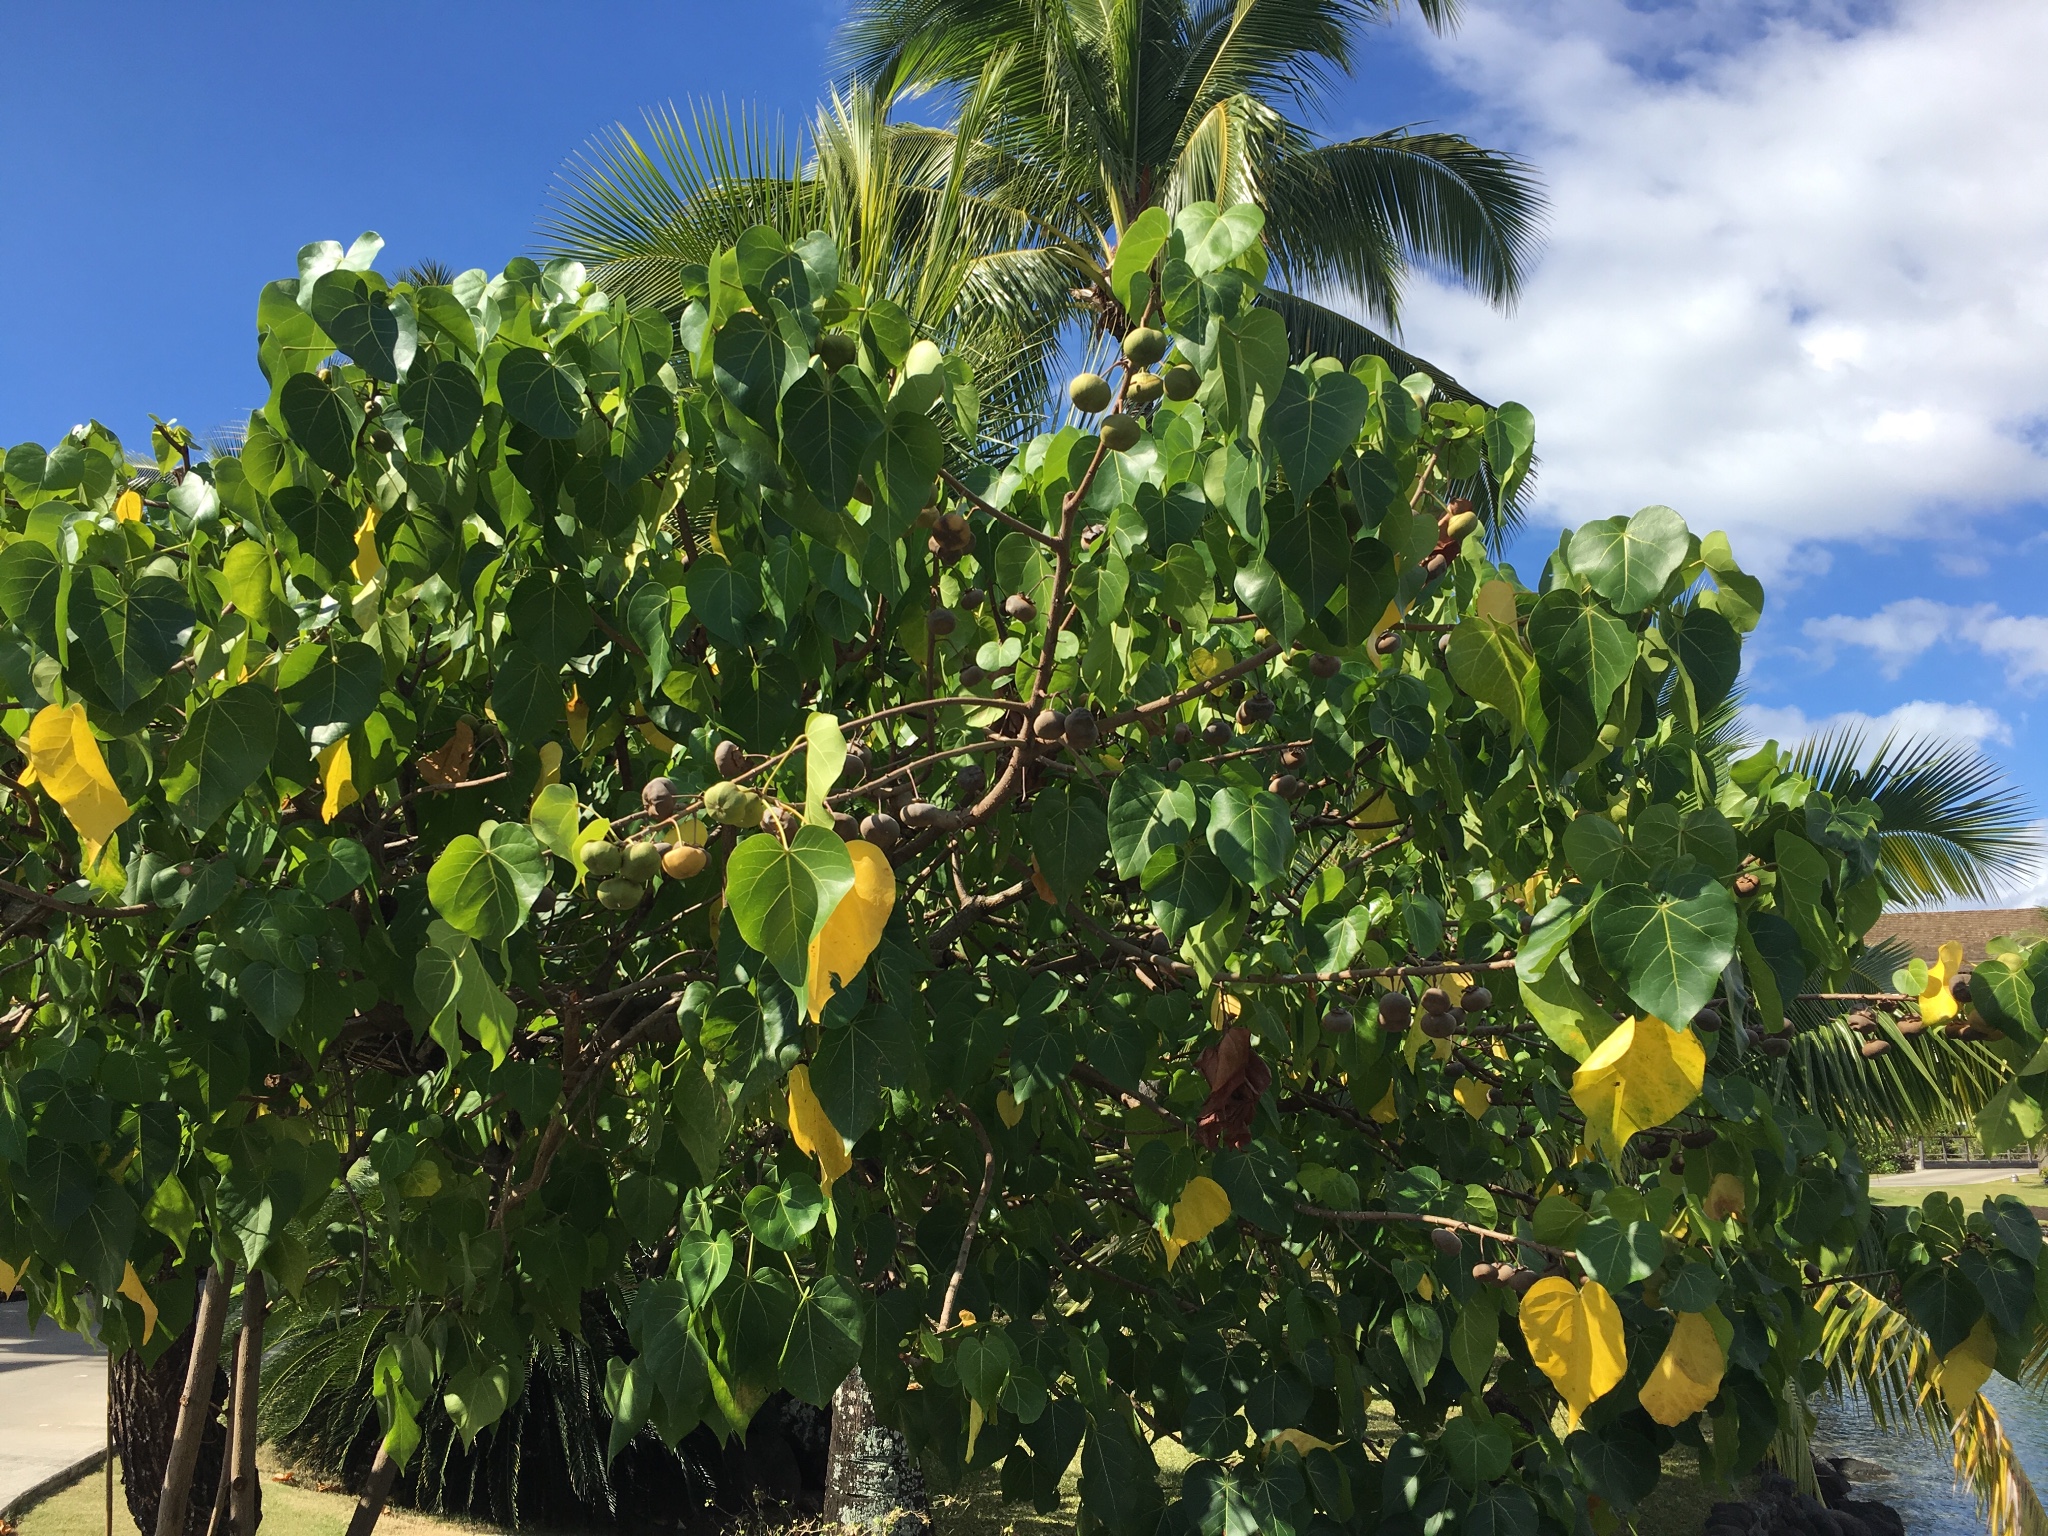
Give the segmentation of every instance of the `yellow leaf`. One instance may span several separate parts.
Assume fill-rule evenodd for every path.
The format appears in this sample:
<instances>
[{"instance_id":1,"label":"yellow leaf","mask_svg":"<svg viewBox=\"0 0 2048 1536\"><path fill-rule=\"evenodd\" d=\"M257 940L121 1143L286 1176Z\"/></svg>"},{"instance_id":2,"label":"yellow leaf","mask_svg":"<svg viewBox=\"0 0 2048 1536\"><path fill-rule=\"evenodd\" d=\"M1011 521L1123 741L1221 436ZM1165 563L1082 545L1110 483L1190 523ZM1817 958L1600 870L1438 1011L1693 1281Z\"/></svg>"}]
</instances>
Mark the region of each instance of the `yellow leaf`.
<instances>
[{"instance_id":1,"label":"yellow leaf","mask_svg":"<svg viewBox=\"0 0 2048 1536\"><path fill-rule=\"evenodd\" d=\"M964 1462L972 1464L976 1442L985 1422L984 1412L979 1401L970 1398L970 1410L966 1450Z\"/></svg>"},{"instance_id":2,"label":"yellow leaf","mask_svg":"<svg viewBox=\"0 0 2048 1536\"><path fill-rule=\"evenodd\" d=\"M1014 1129L1022 1120L1024 1113L1010 1089L1006 1088L999 1091L996 1101L997 1113L1007 1128Z\"/></svg>"},{"instance_id":3,"label":"yellow leaf","mask_svg":"<svg viewBox=\"0 0 2048 1536\"><path fill-rule=\"evenodd\" d=\"M840 779L848 754L848 746L836 716L815 711L807 719L804 733L806 745L806 775L805 820L811 824L829 828L834 820L825 799Z\"/></svg>"},{"instance_id":4,"label":"yellow leaf","mask_svg":"<svg viewBox=\"0 0 2048 1536\"><path fill-rule=\"evenodd\" d=\"M1746 1193L1742 1180L1736 1175L1724 1172L1715 1176L1711 1182L1704 1206L1707 1215L1714 1220L1723 1220L1743 1213L1746 1203Z\"/></svg>"},{"instance_id":5,"label":"yellow leaf","mask_svg":"<svg viewBox=\"0 0 2048 1536\"><path fill-rule=\"evenodd\" d=\"M809 950L809 1016L816 1023L835 991L849 985L877 946L894 903L896 891L893 870L883 850L860 839L846 844L854 869L854 884L835 908Z\"/></svg>"},{"instance_id":6,"label":"yellow leaf","mask_svg":"<svg viewBox=\"0 0 2048 1536\"><path fill-rule=\"evenodd\" d=\"M1942 1022L1957 1015L1959 1006L1950 990L1950 985L1962 970L1962 945L1952 941L1939 946L1936 963L1928 967L1927 981L1919 1000L1920 1017L1929 1024Z\"/></svg>"},{"instance_id":7,"label":"yellow leaf","mask_svg":"<svg viewBox=\"0 0 2048 1536\"><path fill-rule=\"evenodd\" d=\"M1534 1363L1549 1377L1566 1404L1570 1423L1575 1427L1585 1409L1621 1381L1626 1373L1626 1355L1621 1317L1607 1289L1592 1280L1577 1288L1561 1276L1547 1276L1533 1284L1520 1302L1520 1325Z\"/></svg>"},{"instance_id":8,"label":"yellow leaf","mask_svg":"<svg viewBox=\"0 0 2048 1536\"><path fill-rule=\"evenodd\" d=\"M1233 664L1234 655L1229 647L1220 645L1212 649L1198 647L1189 654L1188 663L1191 675L1198 680L1204 680Z\"/></svg>"},{"instance_id":9,"label":"yellow leaf","mask_svg":"<svg viewBox=\"0 0 2048 1536\"><path fill-rule=\"evenodd\" d=\"M825 1196L829 1201L832 1183L851 1169L851 1162L846 1143L812 1089L807 1067L801 1064L791 1069L789 1076L788 1119L793 1139L800 1150L817 1158L820 1169L820 1185Z\"/></svg>"},{"instance_id":10,"label":"yellow leaf","mask_svg":"<svg viewBox=\"0 0 2048 1536\"><path fill-rule=\"evenodd\" d=\"M361 799L352 779L352 765L347 738L343 737L319 753L317 760L325 793L321 811L323 823L331 823L342 810Z\"/></svg>"},{"instance_id":11,"label":"yellow leaf","mask_svg":"<svg viewBox=\"0 0 2048 1536\"><path fill-rule=\"evenodd\" d=\"M1173 1267L1180 1251L1191 1244L1201 1240L1230 1217L1231 1207L1228 1195L1215 1181L1205 1176L1197 1176L1189 1181L1171 1214L1171 1231L1163 1222L1160 1228L1160 1238L1169 1269Z\"/></svg>"},{"instance_id":12,"label":"yellow leaf","mask_svg":"<svg viewBox=\"0 0 2048 1536\"><path fill-rule=\"evenodd\" d=\"M561 782L560 770L563 757L563 750L559 742L547 741L539 748L540 772L535 787L536 795L540 789Z\"/></svg>"},{"instance_id":13,"label":"yellow leaf","mask_svg":"<svg viewBox=\"0 0 2048 1536\"><path fill-rule=\"evenodd\" d=\"M1505 580L1495 579L1482 584L1475 595L1473 611L1479 617L1490 619L1511 627L1517 624L1517 617L1514 584Z\"/></svg>"},{"instance_id":14,"label":"yellow leaf","mask_svg":"<svg viewBox=\"0 0 2048 1536\"><path fill-rule=\"evenodd\" d=\"M28 1261L25 1256L18 1266L0 1259L0 1301L11 1295L25 1277Z\"/></svg>"},{"instance_id":15,"label":"yellow leaf","mask_svg":"<svg viewBox=\"0 0 2048 1536\"><path fill-rule=\"evenodd\" d=\"M956 1312L956 1320L959 1325L972 1327L978 1320L976 1314L965 1308L958 1308Z\"/></svg>"},{"instance_id":16,"label":"yellow leaf","mask_svg":"<svg viewBox=\"0 0 2048 1536\"><path fill-rule=\"evenodd\" d=\"M1390 1124L1398 1120L1398 1109L1391 1079L1387 1088L1380 1101L1369 1111L1370 1118L1380 1124Z\"/></svg>"},{"instance_id":17,"label":"yellow leaf","mask_svg":"<svg viewBox=\"0 0 2048 1536\"><path fill-rule=\"evenodd\" d=\"M580 699L580 692L572 686L566 705L566 725L572 744L580 754L588 742L589 726L589 706Z\"/></svg>"},{"instance_id":18,"label":"yellow leaf","mask_svg":"<svg viewBox=\"0 0 2048 1536\"><path fill-rule=\"evenodd\" d=\"M660 752L669 753L673 751L677 743L649 722L641 721L637 727L645 742Z\"/></svg>"},{"instance_id":19,"label":"yellow leaf","mask_svg":"<svg viewBox=\"0 0 2048 1536\"><path fill-rule=\"evenodd\" d=\"M146 1345L152 1336L160 1311L143 1285L133 1263L128 1263L117 1293L132 1301L142 1310L144 1318L144 1330L142 1342ZM4 1294L4 1288L0 1288L0 1294Z\"/></svg>"},{"instance_id":20,"label":"yellow leaf","mask_svg":"<svg viewBox=\"0 0 2048 1536\"><path fill-rule=\"evenodd\" d=\"M1431 1276L1425 1272L1418 1277L1416 1288L1417 1295L1424 1301L1431 1301L1436 1293L1436 1286Z\"/></svg>"},{"instance_id":21,"label":"yellow leaf","mask_svg":"<svg viewBox=\"0 0 2048 1536\"><path fill-rule=\"evenodd\" d=\"M1572 1099L1587 1116L1587 1138L1618 1160L1629 1137L1638 1131L1665 1123L1691 1104L1701 1090L1706 1059L1697 1038L1689 1031L1676 1030L1651 1015L1626 1020L1600 1043L1573 1075Z\"/></svg>"},{"instance_id":22,"label":"yellow leaf","mask_svg":"<svg viewBox=\"0 0 2048 1536\"><path fill-rule=\"evenodd\" d=\"M58 804L86 846L86 862L92 864L117 827L130 817L132 810L113 781L81 703L62 707L48 704L32 720L21 744L40 785Z\"/></svg>"},{"instance_id":23,"label":"yellow leaf","mask_svg":"<svg viewBox=\"0 0 2048 1536\"><path fill-rule=\"evenodd\" d=\"M122 522L140 522L143 518L143 501L138 492L130 488L124 491L117 499L114 510L115 520Z\"/></svg>"},{"instance_id":24,"label":"yellow leaf","mask_svg":"<svg viewBox=\"0 0 2048 1536\"><path fill-rule=\"evenodd\" d=\"M1242 999L1218 987L1212 991L1209 1004L1209 1016L1212 1027L1222 1031L1241 1018L1243 1010Z\"/></svg>"},{"instance_id":25,"label":"yellow leaf","mask_svg":"<svg viewBox=\"0 0 2048 1536\"><path fill-rule=\"evenodd\" d=\"M1287 1429L1273 1436L1272 1444L1290 1446L1305 1458L1312 1449L1334 1450L1332 1443L1317 1438L1300 1429Z\"/></svg>"},{"instance_id":26,"label":"yellow leaf","mask_svg":"<svg viewBox=\"0 0 2048 1536\"><path fill-rule=\"evenodd\" d=\"M1453 1091L1457 1101L1474 1120L1483 1117L1491 1105L1491 1086L1483 1080L1469 1075L1459 1079Z\"/></svg>"},{"instance_id":27,"label":"yellow leaf","mask_svg":"<svg viewBox=\"0 0 2048 1536\"><path fill-rule=\"evenodd\" d=\"M357 583L367 583L383 571L384 565L376 546L375 533L377 522L377 510L374 504L366 506L364 518L355 536L356 553L351 564L351 571Z\"/></svg>"},{"instance_id":28,"label":"yellow leaf","mask_svg":"<svg viewBox=\"0 0 2048 1536\"><path fill-rule=\"evenodd\" d=\"M1464 991L1475 983L1473 976L1466 973L1447 973L1432 978L1433 984L1444 990L1453 1005L1458 1005L1462 1002Z\"/></svg>"},{"instance_id":29,"label":"yellow leaf","mask_svg":"<svg viewBox=\"0 0 2048 1536\"><path fill-rule=\"evenodd\" d=\"M1708 1318L1701 1313L1681 1313L1665 1350L1639 1394L1640 1404L1651 1417L1664 1426L1676 1426L1707 1407L1716 1398L1725 1369L1725 1354Z\"/></svg>"},{"instance_id":30,"label":"yellow leaf","mask_svg":"<svg viewBox=\"0 0 2048 1536\"><path fill-rule=\"evenodd\" d=\"M1938 1382L1944 1400L1952 1415L1959 1417L1969 1410L1994 1367L1997 1354L1997 1345L1988 1317L1980 1316L1970 1334L1943 1357L1938 1370Z\"/></svg>"}]
</instances>

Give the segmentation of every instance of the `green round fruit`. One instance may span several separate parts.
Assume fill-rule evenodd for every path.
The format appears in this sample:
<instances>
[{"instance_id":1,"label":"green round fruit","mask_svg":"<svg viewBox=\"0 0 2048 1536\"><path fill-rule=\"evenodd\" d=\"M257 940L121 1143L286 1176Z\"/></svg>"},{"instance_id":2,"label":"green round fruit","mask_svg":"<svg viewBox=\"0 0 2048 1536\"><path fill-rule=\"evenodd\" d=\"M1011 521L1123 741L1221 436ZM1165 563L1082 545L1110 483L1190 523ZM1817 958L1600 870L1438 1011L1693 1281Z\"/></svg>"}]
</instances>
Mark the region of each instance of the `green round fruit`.
<instances>
[{"instance_id":1,"label":"green round fruit","mask_svg":"<svg viewBox=\"0 0 2048 1536\"><path fill-rule=\"evenodd\" d=\"M705 793L704 808L711 817L723 824L748 829L759 828L768 804L762 796L731 782L720 782L711 786Z\"/></svg>"},{"instance_id":2,"label":"green round fruit","mask_svg":"<svg viewBox=\"0 0 2048 1536\"><path fill-rule=\"evenodd\" d=\"M624 849L621 872L626 878L643 883L653 881L660 873L663 845L649 841L636 841Z\"/></svg>"},{"instance_id":3,"label":"green round fruit","mask_svg":"<svg viewBox=\"0 0 2048 1536\"><path fill-rule=\"evenodd\" d=\"M1088 414L1098 413L1108 408L1113 399L1113 391L1107 380L1094 372L1085 372L1075 376L1070 382L1068 392L1070 400L1077 409Z\"/></svg>"},{"instance_id":4,"label":"green round fruit","mask_svg":"<svg viewBox=\"0 0 2048 1536\"><path fill-rule=\"evenodd\" d=\"M1149 327L1139 327L1126 334L1123 341L1123 351L1126 358L1140 367L1149 367L1164 357L1170 342L1165 332Z\"/></svg>"},{"instance_id":5,"label":"green round fruit","mask_svg":"<svg viewBox=\"0 0 2048 1536\"><path fill-rule=\"evenodd\" d=\"M1201 377L1193 367L1185 363L1175 363L1166 369L1162 376L1163 393L1169 400L1180 402L1192 399L1201 385Z\"/></svg>"},{"instance_id":6,"label":"green round fruit","mask_svg":"<svg viewBox=\"0 0 2048 1536\"><path fill-rule=\"evenodd\" d=\"M1163 391L1163 384L1159 375L1149 372L1136 372L1129 378L1125 395L1127 405L1141 408L1152 404L1159 399Z\"/></svg>"},{"instance_id":7,"label":"green round fruit","mask_svg":"<svg viewBox=\"0 0 2048 1536\"><path fill-rule=\"evenodd\" d=\"M858 355L858 341L854 336L844 331L826 330L818 336L815 349L818 356L828 369L835 371L854 362Z\"/></svg>"},{"instance_id":8,"label":"green round fruit","mask_svg":"<svg viewBox=\"0 0 2048 1536\"><path fill-rule=\"evenodd\" d=\"M1122 452L1135 446L1142 435L1142 425L1136 417L1120 412L1105 416L1100 423L1099 431L1102 441L1112 450Z\"/></svg>"},{"instance_id":9,"label":"green round fruit","mask_svg":"<svg viewBox=\"0 0 2048 1536\"><path fill-rule=\"evenodd\" d=\"M615 877L602 881L597 889L598 901L605 909L616 912L630 911L638 906L644 895L645 886L637 881L621 877Z\"/></svg>"},{"instance_id":10,"label":"green round fruit","mask_svg":"<svg viewBox=\"0 0 2048 1536\"><path fill-rule=\"evenodd\" d=\"M582 852L582 863L587 872L601 879L619 873L623 860L623 852L618 844L607 841L598 841L586 845Z\"/></svg>"}]
</instances>

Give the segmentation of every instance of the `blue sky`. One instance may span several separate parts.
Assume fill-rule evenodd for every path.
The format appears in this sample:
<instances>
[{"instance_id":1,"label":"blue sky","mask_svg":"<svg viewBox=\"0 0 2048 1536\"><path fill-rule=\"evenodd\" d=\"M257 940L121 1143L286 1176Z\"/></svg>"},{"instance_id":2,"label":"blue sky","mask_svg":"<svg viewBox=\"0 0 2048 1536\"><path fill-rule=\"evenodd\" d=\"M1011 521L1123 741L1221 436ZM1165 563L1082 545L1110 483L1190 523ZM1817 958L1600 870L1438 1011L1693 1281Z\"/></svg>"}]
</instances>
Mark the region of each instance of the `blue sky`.
<instances>
[{"instance_id":1,"label":"blue sky","mask_svg":"<svg viewBox=\"0 0 2048 1536\"><path fill-rule=\"evenodd\" d=\"M2048 8L2018 0L1470 0L1460 33L1435 39L1410 15L1369 35L1325 127L1337 136L1426 121L1523 153L1545 174L1554 202L1548 245L1527 296L1507 317L1423 279L1410 296L1405 340L1492 398L1520 398L1536 411L1545 472L1532 554L1562 525L1664 501L1699 528L1723 527L1772 593L1746 676L1756 728L1783 737L1838 721L1930 731L1986 751L2048 816L2048 718L2036 711L2048 661L2048 196L2033 158L2048 135ZM253 359L254 295L307 241L381 231L387 271L421 258L492 267L530 248L556 171L594 132L668 101L710 96L801 119L822 87L837 0L752 0L748 5L437 3L374 24L321 9L218 1L164 10L132 4L15 7L0 112L0 269L12 293L0 351L0 443L43 440L95 414L141 447L149 411L205 430L238 419L264 390ZM2048 878L2009 894L2048 897Z\"/></svg>"}]
</instances>

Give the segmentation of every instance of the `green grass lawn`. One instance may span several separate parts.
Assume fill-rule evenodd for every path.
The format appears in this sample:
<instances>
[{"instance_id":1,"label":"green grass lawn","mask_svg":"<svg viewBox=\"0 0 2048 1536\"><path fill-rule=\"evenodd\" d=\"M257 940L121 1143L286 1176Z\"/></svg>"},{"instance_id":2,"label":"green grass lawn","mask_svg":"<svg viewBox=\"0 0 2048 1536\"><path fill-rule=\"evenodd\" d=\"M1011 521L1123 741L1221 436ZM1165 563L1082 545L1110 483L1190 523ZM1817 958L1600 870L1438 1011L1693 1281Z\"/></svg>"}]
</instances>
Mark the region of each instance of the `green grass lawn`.
<instances>
[{"instance_id":1,"label":"green grass lawn","mask_svg":"<svg viewBox=\"0 0 2048 1536\"><path fill-rule=\"evenodd\" d=\"M2048 1185L2036 1170L2020 1170L2018 1183L2008 1174L1968 1170L1960 1171L1954 1180L1934 1185L1903 1185L1873 1186L1869 1195L1874 1204L1897 1206L1919 1206L1930 1193L1939 1192L1955 1196L1971 1211L1977 1210L1984 1199L2010 1194L2031 1206L2048 1208Z\"/></svg>"},{"instance_id":2,"label":"green grass lawn","mask_svg":"<svg viewBox=\"0 0 2048 1536\"><path fill-rule=\"evenodd\" d=\"M354 1508L354 1498L340 1491L322 1492L313 1487L271 1481L279 1466L266 1456L258 1458L264 1479L261 1531L267 1536L343 1536ZM105 1481L102 1473L97 1473L32 1507L19 1520L20 1536L105 1536ZM378 1536L483 1536L491 1527L387 1508L378 1522ZM115 1491L115 1536L131 1536L136 1530L122 1495L117 1464Z\"/></svg>"}]
</instances>

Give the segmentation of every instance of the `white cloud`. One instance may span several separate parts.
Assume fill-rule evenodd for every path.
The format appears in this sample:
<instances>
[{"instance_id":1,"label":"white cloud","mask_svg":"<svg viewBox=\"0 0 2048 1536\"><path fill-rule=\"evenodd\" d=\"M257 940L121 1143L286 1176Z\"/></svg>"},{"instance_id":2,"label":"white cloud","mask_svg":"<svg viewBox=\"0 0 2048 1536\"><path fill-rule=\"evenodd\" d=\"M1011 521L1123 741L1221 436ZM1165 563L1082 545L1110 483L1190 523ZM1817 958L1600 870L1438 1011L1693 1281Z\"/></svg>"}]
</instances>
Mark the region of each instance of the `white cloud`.
<instances>
[{"instance_id":1,"label":"white cloud","mask_svg":"<svg viewBox=\"0 0 2048 1536\"><path fill-rule=\"evenodd\" d=\"M1938 701L1917 700L1903 703L1878 716L1858 711L1845 711L1814 719L1797 707L1743 706L1742 723L1746 735L1753 741L1774 740L1786 748L1846 728L1856 730L1870 747L1890 736L1930 738L1979 746L1986 742L2011 744L2010 726L1997 711L1972 703L1954 704Z\"/></svg>"},{"instance_id":2,"label":"white cloud","mask_svg":"<svg viewBox=\"0 0 2048 1536\"><path fill-rule=\"evenodd\" d=\"M1995 888L1985 905L1995 908L2048 907L2048 821L2037 821L2031 824L2030 833L2038 851L2028 872Z\"/></svg>"},{"instance_id":3,"label":"white cloud","mask_svg":"<svg viewBox=\"0 0 2048 1536\"><path fill-rule=\"evenodd\" d=\"M2048 414L2048 182L2039 175L2039 145L2048 138L2048 7L2035 0L1899 0L1883 22L1863 23L1871 8L1703 0L1636 8L1618 0L1479 0L1456 35L1421 45L1449 82L1473 93L1456 126L1524 153L1545 175L1554 205L1548 248L1519 313L1502 318L1463 294L1419 284L1409 300L1404 339L1486 395L1522 399L1536 411L1547 511L1567 523L1665 501L1699 528L1727 527L1745 562L1769 575L1810 570L1810 541L1925 535L1952 541L1983 513L2048 496L2048 459L2027 442L2024 424Z\"/></svg>"},{"instance_id":4,"label":"white cloud","mask_svg":"<svg viewBox=\"0 0 2048 1536\"><path fill-rule=\"evenodd\" d=\"M2015 688L2027 688L2048 678L2048 616L2006 615L1991 603L1967 606L1944 604L1919 597L1891 602L1867 617L1834 615L1806 620L1802 632L1821 646L1821 662L1829 663L1837 646L1859 647L1873 652L1885 677L1896 678L1906 666L1939 643L1966 645L2005 663L2008 682Z\"/></svg>"}]
</instances>

